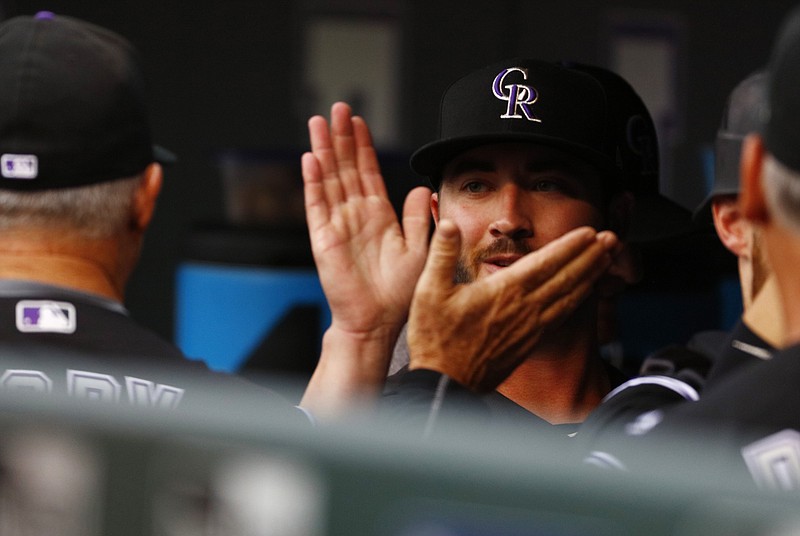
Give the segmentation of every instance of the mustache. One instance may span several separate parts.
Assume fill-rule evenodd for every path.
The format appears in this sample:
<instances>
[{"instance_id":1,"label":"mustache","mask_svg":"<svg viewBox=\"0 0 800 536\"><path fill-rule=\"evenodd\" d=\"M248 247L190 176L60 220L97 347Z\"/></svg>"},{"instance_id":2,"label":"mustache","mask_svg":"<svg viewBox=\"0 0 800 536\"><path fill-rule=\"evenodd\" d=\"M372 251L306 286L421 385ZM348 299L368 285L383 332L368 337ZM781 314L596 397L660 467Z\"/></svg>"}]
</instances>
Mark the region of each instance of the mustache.
<instances>
[{"instance_id":1,"label":"mustache","mask_svg":"<svg viewBox=\"0 0 800 536\"><path fill-rule=\"evenodd\" d=\"M473 264L482 263L487 259L497 255L510 254L525 255L533 251L533 248L529 246L526 242L520 241L516 241L506 237L500 237L494 241L485 248L475 253L472 258Z\"/></svg>"},{"instance_id":2,"label":"mustache","mask_svg":"<svg viewBox=\"0 0 800 536\"><path fill-rule=\"evenodd\" d=\"M525 255L533 251L533 248L521 241L515 241L506 237L502 237L497 239L486 247L474 253L467 258L463 256L457 261L456 270L454 277L454 283L459 284L465 284L473 282L476 276L478 267L487 259L495 255L510 254Z\"/></svg>"}]
</instances>

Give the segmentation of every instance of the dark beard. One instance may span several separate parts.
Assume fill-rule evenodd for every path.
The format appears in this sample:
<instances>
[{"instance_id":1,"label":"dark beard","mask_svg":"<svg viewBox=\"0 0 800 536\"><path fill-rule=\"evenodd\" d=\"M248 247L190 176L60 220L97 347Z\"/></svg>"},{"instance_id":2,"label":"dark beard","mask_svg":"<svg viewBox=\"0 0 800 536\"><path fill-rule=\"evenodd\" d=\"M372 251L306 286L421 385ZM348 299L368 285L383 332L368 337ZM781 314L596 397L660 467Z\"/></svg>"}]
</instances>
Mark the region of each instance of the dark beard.
<instances>
[{"instance_id":1,"label":"dark beard","mask_svg":"<svg viewBox=\"0 0 800 536\"><path fill-rule=\"evenodd\" d=\"M456 267L454 278L454 284L464 284L471 283L474 279L469 271L466 267L463 258L459 258L457 262Z\"/></svg>"},{"instance_id":2,"label":"dark beard","mask_svg":"<svg viewBox=\"0 0 800 536\"><path fill-rule=\"evenodd\" d=\"M502 254L514 254L525 255L531 252L532 248L524 241L516 241L503 237L497 239L484 249L477 251L472 257L468 265L463 254L457 261L454 279L454 283L459 284L466 284L475 281L475 274L468 267L478 267L486 259L495 255Z\"/></svg>"}]
</instances>

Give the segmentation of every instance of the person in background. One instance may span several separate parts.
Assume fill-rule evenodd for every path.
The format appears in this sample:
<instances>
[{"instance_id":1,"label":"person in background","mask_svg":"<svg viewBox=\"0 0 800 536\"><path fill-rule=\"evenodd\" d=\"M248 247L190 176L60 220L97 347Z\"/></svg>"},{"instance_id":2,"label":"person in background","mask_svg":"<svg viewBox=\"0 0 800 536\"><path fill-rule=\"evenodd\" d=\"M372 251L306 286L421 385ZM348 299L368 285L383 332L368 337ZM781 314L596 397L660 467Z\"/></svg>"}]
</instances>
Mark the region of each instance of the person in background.
<instances>
[{"instance_id":1,"label":"person in background","mask_svg":"<svg viewBox=\"0 0 800 536\"><path fill-rule=\"evenodd\" d=\"M128 41L107 29L73 18L42 12L36 15L15 17L0 24L0 366L0 389L5 393L47 393L148 407L175 408L208 393L186 391L191 381L211 380L222 390L226 385L243 395L251 391L267 403L299 413L273 393L228 375L211 373L201 362L189 360L174 346L133 320L123 305L126 284L137 263L163 181L162 163L172 162L174 156L152 144L143 77L137 53Z\"/></svg>"},{"instance_id":2,"label":"person in background","mask_svg":"<svg viewBox=\"0 0 800 536\"><path fill-rule=\"evenodd\" d=\"M782 317L779 313L779 294L764 251L764 245L757 227L743 217L739 205L741 148L747 134L760 132L768 112L766 97L768 80L766 72L762 70L748 76L735 87L728 99L716 140L714 184L706 199L695 212L696 219L707 219L710 214L718 236L724 246L736 256L744 311L741 319L722 343L720 354L711 371L711 379L737 367L737 356L745 361L768 358L773 350L781 345L783 326Z\"/></svg>"},{"instance_id":3,"label":"person in background","mask_svg":"<svg viewBox=\"0 0 800 536\"><path fill-rule=\"evenodd\" d=\"M763 126L745 138L741 159L741 188L739 194L739 210L759 236L780 297L780 312L784 326L778 342L782 347L766 359L756 359L727 373L705 389L697 401L645 412L620 421L619 425L586 429L585 448L587 462L606 467L624 468L630 471L645 471L657 460L659 465L687 472L703 468L718 468L721 477L752 483L763 489L796 490L800 487L800 400L796 386L800 378L798 351L800 340L800 288L797 283L796 268L800 259L800 187L800 130L797 126L800 112L795 90L800 82L800 9L795 8L784 21L775 43L767 69L766 110Z\"/></svg>"}]
</instances>

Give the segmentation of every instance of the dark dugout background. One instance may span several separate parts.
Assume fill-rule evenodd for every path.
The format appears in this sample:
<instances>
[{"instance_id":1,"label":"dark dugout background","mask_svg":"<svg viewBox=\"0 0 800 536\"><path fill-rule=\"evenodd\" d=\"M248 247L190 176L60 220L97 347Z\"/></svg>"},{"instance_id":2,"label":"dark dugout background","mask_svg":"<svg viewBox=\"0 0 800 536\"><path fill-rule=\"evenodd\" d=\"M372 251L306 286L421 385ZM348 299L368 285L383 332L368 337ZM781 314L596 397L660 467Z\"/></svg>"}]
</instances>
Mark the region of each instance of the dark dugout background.
<instances>
[{"instance_id":1,"label":"dark dugout background","mask_svg":"<svg viewBox=\"0 0 800 536\"><path fill-rule=\"evenodd\" d=\"M187 238L198 223L223 220L222 189L217 159L221 151L239 149L298 154L307 146L305 123L312 111L302 83L305 61L303 55L306 26L318 17L390 17L401 31L397 144L384 148L397 163L435 134L439 96L448 83L471 68L505 57L519 55L607 64L609 24L619 12L667 17L680 29L679 60L675 76L681 137L670 152L661 158L670 160L673 198L691 209L704 197L702 181L692 179L702 173L699 153L713 141L725 98L736 82L765 63L779 20L795 2L786 0L757 3L747 0L705 1L669 0L594 2L590 0L565 0L470 2L450 0L400 0L365 3L355 0L331 2L234 0L185 2L146 0L131 2L1 0L0 18L46 10L79 17L115 30L130 39L142 53L148 79L155 140L178 154L181 161L167 172L165 187L140 265L129 286L127 303L134 317L170 339L174 328L174 271L184 256ZM398 199L419 180L401 165L393 167L392 194Z\"/></svg>"}]
</instances>

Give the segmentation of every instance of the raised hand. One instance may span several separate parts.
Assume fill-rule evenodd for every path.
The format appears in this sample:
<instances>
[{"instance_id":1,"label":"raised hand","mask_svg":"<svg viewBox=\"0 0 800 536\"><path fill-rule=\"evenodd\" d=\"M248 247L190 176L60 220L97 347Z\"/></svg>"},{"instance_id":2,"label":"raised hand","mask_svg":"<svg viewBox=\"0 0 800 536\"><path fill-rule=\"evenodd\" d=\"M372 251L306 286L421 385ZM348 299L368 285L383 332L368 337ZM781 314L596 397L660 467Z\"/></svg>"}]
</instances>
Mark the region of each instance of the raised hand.
<instances>
[{"instance_id":1,"label":"raised hand","mask_svg":"<svg viewBox=\"0 0 800 536\"><path fill-rule=\"evenodd\" d=\"M312 151L302 156L306 214L314 257L325 292L332 310L334 324L345 331L363 333L390 326L399 328L407 315L414 286L423 267L427 251L430 191L419 187L409 194L405 203L402 229L387 194L367 125L360 117L351 117L350 107L343 103L337 103L332 107L330 132L324 117L316 116L309 120L309 129Z\"/></svg>"},{"instance_id":2,"label":"raised hand","mask_svg":"<svg viewBox=\"0 0 800 536\"><path fill-rule=\"evenodd\" d=\"M302 156L306 216L314 258L323 288L332 312L332 324L325 336L320 364L309 388L312 393L318 388L328 391L337 384L347 391L363 391L365 387L382 385L394 341L407 317L414 287L424 265L427 252L430 215L430 190L420 187L411 191L405 201L401 226L388 197L368 128L362 118L352 116L350 107L343 102L332 106L330 124L321 116L312 117L308 124L312 151Z\"/></svg>"},{"instance_id":3,"label":"raised hand","mask_svg":"<svg viewBox=\"0 0 800 536\"><path fill-rule=\"evenodd\" d=\"M621 246L613 232L599 232L587 227L576 229L519 260L507 268L467 285L457 285L452 282L460 245L459 229L451 221L441 220L434 237L427 263L417 286L410 311L408 337L412 369L429 369L443 373L474 391L483 392L493 390L528 356L545 331L558 325L588 296L598 278L605 273Z\"/></svg>"}]
</instances>

